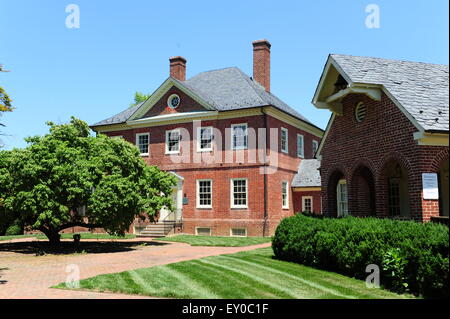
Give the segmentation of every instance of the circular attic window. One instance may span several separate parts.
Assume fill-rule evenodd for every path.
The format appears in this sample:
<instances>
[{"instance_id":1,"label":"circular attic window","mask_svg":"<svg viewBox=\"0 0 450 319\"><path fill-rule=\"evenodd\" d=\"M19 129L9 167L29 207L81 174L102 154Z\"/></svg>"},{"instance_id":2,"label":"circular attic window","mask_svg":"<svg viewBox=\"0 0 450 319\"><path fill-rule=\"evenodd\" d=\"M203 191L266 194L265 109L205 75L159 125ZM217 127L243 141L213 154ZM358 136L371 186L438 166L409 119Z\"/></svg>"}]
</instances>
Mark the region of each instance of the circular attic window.
<instances>
[{"instance_id":1,"label":"circular attic window","mask_svg":"<svg viewBox=\"0 0 450 319\"><path fill-rule=\"evenodd\" d=\"M366 116L367 114L367 108L365 104L363 102L359 102L356 107L355 110L355 118L357 122L362 122Z\"/></svg>"},{"instance_id":2,"label":"circular attic window","mask_svg":"<svg viewBox=\"0 0 450 319\"><path fill-rule=\"evenodd\" d=\"M173 109L177 108L179 106L180 102L181 101L179 96L177 94L173 94L171 95L170 95L167 102L169 107Z\"/></svg>"}]
</instances>

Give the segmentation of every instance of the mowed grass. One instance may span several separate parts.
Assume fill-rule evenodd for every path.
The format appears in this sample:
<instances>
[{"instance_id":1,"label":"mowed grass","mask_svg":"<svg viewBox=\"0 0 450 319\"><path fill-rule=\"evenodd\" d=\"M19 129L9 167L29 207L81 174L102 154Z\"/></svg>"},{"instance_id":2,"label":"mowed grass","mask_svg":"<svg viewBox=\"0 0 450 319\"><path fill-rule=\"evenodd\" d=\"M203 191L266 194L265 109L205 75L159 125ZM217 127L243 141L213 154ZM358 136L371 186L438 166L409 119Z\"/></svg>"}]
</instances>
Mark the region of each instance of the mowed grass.
<instances>
[{"instance_id":1,"label":"mowed grass","mask_svg":"<svg viewBox=\"0 0 450 319\"><path fill-rule=\"evenodd\" d=\"M136 238L136 235L132 234L127 234L126 233L124 237L118 236L113 236L106 233L80 233L81 237L81 241L83 239L129 239ZM0 236L0 241L6 241L15 239L26 238L37 238L41 240L46 240L47 238L45 235L41 234L31 234L27 235L22 235L4 236ZM64 233L66 234L61 234L61 239L73 239L74 234L70 233Z\"/></svg>"},{"instance_id":2,"label":"mowed grass","mask_svg":"<svg viewBox=\"0 0 450 319\"><path fill-rule=\"evenodd\" d=\"M174 236L166 237L156 239L159 241L180 242L189 244L192 246L212 246L233 247L237 247L254 245L271 242L271 237L229 237L207 236L185 235L176 235Z\"/></svg>"},{"instance_id":3,"label":"mowed grass","mask_svg":"<svg viewBox=\"0 0 450 319\"><path fill-rule=\"evenodd\" d=\"M193 260L111 274L100 275L80 281L80 289L146 295L150 296L193 299L202 298L214 299L221 298L244 299L281 298L286 299L297 298L323 299L334 298L368 298L372 299L387 298L406 298L410 296L400 295L377 288L367 288L364 281L353 279L334 273L323 271L297 264L273 259L273 250L269 247L233 254L214 256ZM64 282L54 288L67 288Z\"/></svg>"}]
</instances>

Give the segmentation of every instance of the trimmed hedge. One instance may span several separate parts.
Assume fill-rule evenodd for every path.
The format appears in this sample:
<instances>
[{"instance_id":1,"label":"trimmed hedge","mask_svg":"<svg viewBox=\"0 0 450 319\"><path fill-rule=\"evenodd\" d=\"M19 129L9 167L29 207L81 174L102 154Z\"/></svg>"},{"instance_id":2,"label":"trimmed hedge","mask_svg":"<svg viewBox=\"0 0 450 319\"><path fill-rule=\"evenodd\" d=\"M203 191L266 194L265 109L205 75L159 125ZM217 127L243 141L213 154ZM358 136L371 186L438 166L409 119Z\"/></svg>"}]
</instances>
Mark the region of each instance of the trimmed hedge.
<instances>
[{"instance_id":1,"label":"trimmed hedge","mask_svg":"<svg viewBox=\"0 0 450 319\"><path fill-rule=\"evenodd\" d=\"M444 298L449 296L448 278L449 266L449 234L447 226L431 223L422 224L411 221L402 221L385 219L348 217L342 218L318 218L310 217L299 214L282 220L276 230L272 245L276 258L341 273L353 277L364 279L369 275L366 271L366 265L375 264L380 267L380 283L383 287L399 292L409 292L429 298Z\"/></svg>"}]
</instances>

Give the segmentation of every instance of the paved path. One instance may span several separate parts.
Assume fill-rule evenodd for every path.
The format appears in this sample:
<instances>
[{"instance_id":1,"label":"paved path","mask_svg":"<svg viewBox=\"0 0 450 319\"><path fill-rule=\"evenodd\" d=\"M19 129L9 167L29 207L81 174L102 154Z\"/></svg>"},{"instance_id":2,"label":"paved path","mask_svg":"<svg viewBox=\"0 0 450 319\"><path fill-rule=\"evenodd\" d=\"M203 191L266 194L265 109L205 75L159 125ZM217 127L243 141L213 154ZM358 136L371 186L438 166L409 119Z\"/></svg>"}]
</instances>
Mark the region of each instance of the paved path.
<instances>
[{"instance_id":1,"label":"paved path","mask_svg":"<svg viewBox=\"0 0 450 319\"><path fill-rule=\"evenodd\" d=\"M0 299L9 298L79 298L83 299L92 298L145 298L141 296L106 293L99 293L84 291L73 291L50 288L52 286L65 281L70 272L66 272L66 266L71 265L78 265L81 279L107 273L114 273L134 269L170 263L228 253L232 253L270 246L270 243L243 247L204 247L192 246L182 243L153 242L149 239L136 238L131 240L123 240L117 241L126 245L130 243L127 248L117 252L95 253L64 255L51 255L37 256L29 251L22 251L18 249L5 249L4 243L0 241ZM149 242L145 246L138 243Z\"/></svg>"}]
</instances>

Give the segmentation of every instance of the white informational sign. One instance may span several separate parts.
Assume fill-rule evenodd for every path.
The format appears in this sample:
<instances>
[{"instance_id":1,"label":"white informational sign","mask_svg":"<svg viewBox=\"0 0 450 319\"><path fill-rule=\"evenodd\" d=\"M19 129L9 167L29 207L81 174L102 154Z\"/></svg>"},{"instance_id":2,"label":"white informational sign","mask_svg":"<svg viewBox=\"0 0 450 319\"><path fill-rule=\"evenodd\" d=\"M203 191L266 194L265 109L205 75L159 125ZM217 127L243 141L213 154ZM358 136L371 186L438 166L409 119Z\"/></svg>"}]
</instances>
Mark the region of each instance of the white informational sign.
<instances>
[{"instance_id":1,"label":"white informational sign","mask_svg":"<svg viewBox=\"0 0 450 319\"><path fill-rule=\"evenodd\" d=\"M439 199L438 178L437 173L422 173L423 196L423 199L430 199L435 200Z\"/></svg>"}]
</instances>

